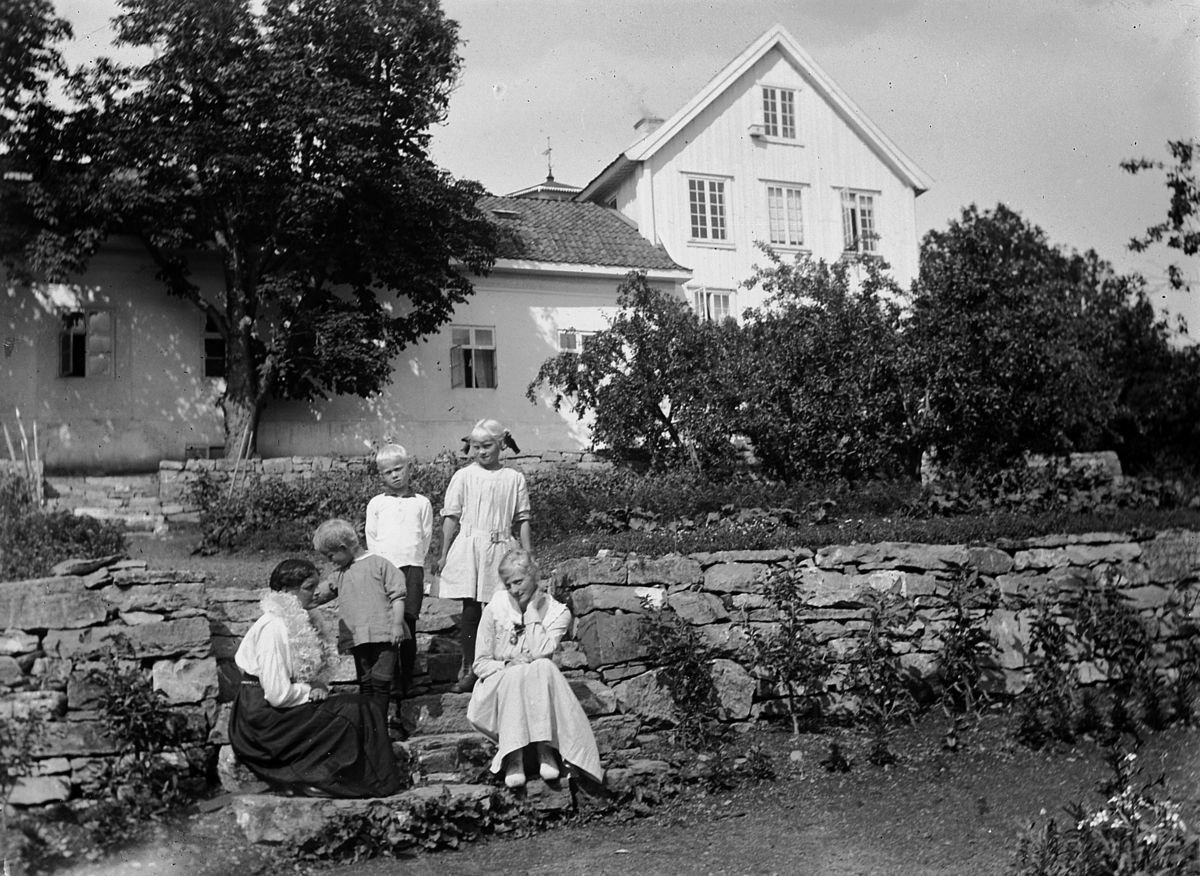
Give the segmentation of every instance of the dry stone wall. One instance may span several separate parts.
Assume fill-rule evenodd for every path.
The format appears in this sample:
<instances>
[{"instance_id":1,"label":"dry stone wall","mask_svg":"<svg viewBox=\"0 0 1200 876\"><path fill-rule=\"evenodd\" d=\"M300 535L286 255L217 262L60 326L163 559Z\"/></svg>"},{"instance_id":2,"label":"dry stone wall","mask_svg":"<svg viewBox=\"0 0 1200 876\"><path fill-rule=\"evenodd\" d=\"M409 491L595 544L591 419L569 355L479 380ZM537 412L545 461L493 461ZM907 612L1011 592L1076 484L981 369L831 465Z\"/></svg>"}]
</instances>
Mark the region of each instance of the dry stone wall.
<instances>
[{"instance_id":1,"label":"dry stone wall","mask_svg":"<svg viewBox=\"0 0 1200 876\"><path fill-rule=\"evenodd\" d=\"M189 743L163 757L184 776L205 777L216 751L208 739L217 718L218 666L212 651L203 577L191 573L147 570L145 562L110 558L60 564L53 577L0 584L0 717L31 759L29 774L17 780L9 801L12 805L35 805L94 795L99 790L109 764L121 755L122 743L110 733L99 706L103 687L96 675L111 669L110 659L118 655L121 670L135 668L164 695L168 707L185 718ZM20 731L31 727L32 736Z\"/></svg>"}]
</instances>

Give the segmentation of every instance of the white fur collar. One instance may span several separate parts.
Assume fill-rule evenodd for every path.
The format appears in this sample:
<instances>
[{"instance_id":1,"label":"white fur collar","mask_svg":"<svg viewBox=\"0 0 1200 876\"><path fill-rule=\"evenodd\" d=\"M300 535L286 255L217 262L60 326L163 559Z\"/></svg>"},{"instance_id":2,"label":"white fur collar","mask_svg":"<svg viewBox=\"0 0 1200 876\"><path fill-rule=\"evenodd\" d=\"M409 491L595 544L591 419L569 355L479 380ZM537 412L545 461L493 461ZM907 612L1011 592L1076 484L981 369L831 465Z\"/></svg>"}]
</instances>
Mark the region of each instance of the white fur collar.
<instances>
[{"instance_id":1,"label":"white fur collar","mask_svg":"<svg viewBox=\"0 0 1200 876\"><path fill-rule=\"evenodd\" d=\"M325 680L330 668L329 655L324 643L318 635L306 610L302 608L297 597L292 593L272 591L261 597L260 606L264 613L279 617L284 621L288 634L289 648L292 660L293 681L307 683Z\"/></svg>"}]
</instances>

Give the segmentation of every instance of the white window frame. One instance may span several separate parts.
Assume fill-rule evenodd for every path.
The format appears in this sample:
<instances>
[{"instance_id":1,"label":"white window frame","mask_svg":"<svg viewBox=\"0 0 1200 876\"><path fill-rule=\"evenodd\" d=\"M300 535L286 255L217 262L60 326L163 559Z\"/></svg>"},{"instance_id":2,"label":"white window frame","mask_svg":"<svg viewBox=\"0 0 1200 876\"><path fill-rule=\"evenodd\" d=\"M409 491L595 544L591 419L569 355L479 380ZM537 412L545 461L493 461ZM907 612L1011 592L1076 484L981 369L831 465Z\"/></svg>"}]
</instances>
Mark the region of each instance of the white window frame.
<instances>
[{"instance_id":1,"label":"white window frame","mask_svg":"<svg viewBox=\"0 0 1200 876\"><path fill-rule=\"evenodd\" d=\"M765 180L766 192L768 227L767 239L771 246L792 249L806 249L805 228L805 208L808 197L805 185L771 180Z\"/></svg>"},{"instance_id":2,"label":"white window frame","mask_svg":"<svg viewBox=\"0 0 1200 876\"><path fill-rule=\"evenodd\" d=\"M880 237L876 220L878 192L858 189L842 188L840 192L840 202L842 217L843 243L843 252L867 255L879 255L879 243Z\"/></svg>"},{"instance_id":3,"label":"white window frame","mask_svg":"<svg viewBox=\"0 0 1200 876\"><path fill-rule=\"evenodd\" d=\"M760 92L761 98L761 110L764 132L767 137L790 142L798 140L797 93L795 89L774 85L762 84Z\"/></svg>"},{"instance_id":4,"label":"white window frame","mask_svg":"<svg viewBox=\"0 0 1200 876\"><path fill-rule=\"evenodd\" d=\"M476 389L498 389L498 374L495 326L451 325L450 330L451 388ZM479 367L485 362L490 363L485 367Z\"/></svg>"},{"instance_id":5,"label":"white window frame","mask_svg":"<svg viewBox=\"0 0 1200 876\"><path fill-rule=\"evenodd\" d=\"M572 329L559 329L558 334L559 351L580 354L585 348L587 339L595 335L597 331L591 331Z\"/></svg>"},{"instance_id":6,"label":"white window frame","mask_svg":"<svg viewBox=\"0 0 1200 876\"><path fill-rule=\"evenodd\" d=\"M214 324L211 317L207 314L202 314L202 324L201 373L205 378L212 380L224 379L227 373L228 349L227 343ZM214 363L220 361L220 374L211 373L210 363ZM210 352L219 342L220 348L220 355Z\"/></svg>"},{"instance_id":7,"label":"white window frame","mask_svg":"<svg viewBox=\"0 0 1200 876\"><path fill-rule=\"evenodd\" d=\"M733 178L719 176L688 174L684 176L687 181L689 229L689 243L722 247L732 247L730 223L729 184Z\"/></svg>"},{"instance_id":8,"label":"white window frame","mask_svg":"<svg viewBox=\"0 0 1200 876\"><path fill-rule=\"evenodd\" d=\"M691 304L700 321L711 321L718 322L728 318L735 318L735 291L730 289L712 288L701 285L690 287Z\"/></svg>"},{"instance_id":9,"label":"white window frame","mask_svg":"<svg viewBox=\"0 0 1200 876\"><path fill-rule=\"evenodd\" d=\"M64 378L110 379L115 377L115 359L116 345L115 312L109 308L84 306L79 308L64 311L58 337L58 376Z\"/></svg>"}]
</instances>

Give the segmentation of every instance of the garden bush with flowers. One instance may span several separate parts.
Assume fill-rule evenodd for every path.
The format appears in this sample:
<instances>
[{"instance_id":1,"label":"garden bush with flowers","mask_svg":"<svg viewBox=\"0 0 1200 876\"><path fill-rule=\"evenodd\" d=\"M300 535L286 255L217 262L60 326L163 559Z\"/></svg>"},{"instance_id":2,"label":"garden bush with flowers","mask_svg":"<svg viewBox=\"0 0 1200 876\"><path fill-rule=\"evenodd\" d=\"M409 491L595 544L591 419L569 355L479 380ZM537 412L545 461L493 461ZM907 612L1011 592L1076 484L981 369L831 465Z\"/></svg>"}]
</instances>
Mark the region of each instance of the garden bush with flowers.
<instances>
[{"instance_id":1,"label":"garden bush with flowers","mask_svg":"<svg viewBox=\"0 0 1200 876\"><path fill-rule=\"evenodd\" d=\"M1200 836L1182 819L1181 804L1171 799L1162 779L1142 784L1136 754L1112 750L1108 758L1114 776L1101 790L1108 798L1103 806L1092 810L1079 803L1067 808L1070 826L1063 829L1054 818L1039 827L1034 826L1020 839L1013 876L1152 876L1200 874Z\"/></svg>"}]
</instances>

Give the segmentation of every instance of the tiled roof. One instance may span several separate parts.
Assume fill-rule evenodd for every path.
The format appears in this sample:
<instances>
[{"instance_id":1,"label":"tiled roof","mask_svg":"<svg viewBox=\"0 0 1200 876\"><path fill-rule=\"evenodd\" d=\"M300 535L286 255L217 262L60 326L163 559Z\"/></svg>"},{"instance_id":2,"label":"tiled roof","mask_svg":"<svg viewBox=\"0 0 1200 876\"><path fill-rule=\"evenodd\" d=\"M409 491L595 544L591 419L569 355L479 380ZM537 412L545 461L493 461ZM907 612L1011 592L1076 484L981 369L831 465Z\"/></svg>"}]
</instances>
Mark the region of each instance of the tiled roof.
<instances>
[{"instance_id":1,"label":"tiled roof","mask_svg":"<svg viewBox=\"0 0 1200 876\"><path fill-rule=\"evenodd\" d=\"M651 244L629 223L613 211L597 204L532 198L485 196L477 205L502 228L498 257L507 259L652 270L687 270L672 260L663 247Z\"/></svg>"}]
</instances>

